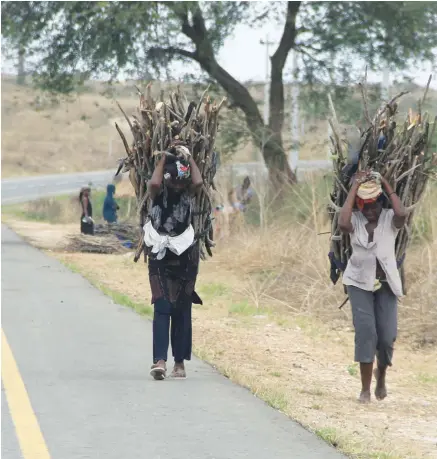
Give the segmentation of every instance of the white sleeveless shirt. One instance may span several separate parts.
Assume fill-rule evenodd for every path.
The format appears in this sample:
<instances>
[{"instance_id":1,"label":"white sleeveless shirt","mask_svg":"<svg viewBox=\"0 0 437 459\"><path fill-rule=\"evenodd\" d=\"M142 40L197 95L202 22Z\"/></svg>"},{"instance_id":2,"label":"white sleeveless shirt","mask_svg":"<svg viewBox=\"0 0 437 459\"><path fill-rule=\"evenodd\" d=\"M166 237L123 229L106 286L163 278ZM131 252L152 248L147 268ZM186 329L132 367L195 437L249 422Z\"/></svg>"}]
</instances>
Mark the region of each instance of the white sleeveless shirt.
<instances>
[{"instance_id":1,"label":"white sleeveless shirt","mask_svg":"<svg viewBox=\"0 0 437 459\"><path fill-rule=\"evenodd\" d=\"M368 233L366 229L366 225L368 221L361 212L353 212L351 220L353 231L350 235L352 249L352 253L343 276L343 284L357 287L367 291L373 291L376 278L377 259L386 275L387 282L394 294L398 297L403 296L402 284L397 266L395 251L395 243L399 230L395 227L393 222L394 212L392 209L383 209L380 215L377 227L375 228L372 242L368 242Z\"/></svg>"}]
</instances>

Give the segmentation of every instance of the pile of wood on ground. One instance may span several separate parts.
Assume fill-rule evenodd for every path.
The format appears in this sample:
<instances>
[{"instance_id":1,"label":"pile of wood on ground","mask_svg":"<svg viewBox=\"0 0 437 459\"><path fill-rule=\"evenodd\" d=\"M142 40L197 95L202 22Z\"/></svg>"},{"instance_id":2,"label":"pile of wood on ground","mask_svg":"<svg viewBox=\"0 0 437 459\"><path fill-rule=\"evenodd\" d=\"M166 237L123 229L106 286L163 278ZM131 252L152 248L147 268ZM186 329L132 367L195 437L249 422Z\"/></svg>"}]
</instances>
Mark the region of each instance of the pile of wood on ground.
<instances>
[{"instance_id":1,"label":"pile of wood on ground","mask_svg":"<svg viewBox=\"0 0 437 459\"><path fill-rule=\"evenodd\" d=\"M128 250L121 244L119 239L114 235L97 236L80 234L81 235L72 235L68 236L69 241L65 249L67 252L82 253L109 254L113 254L124 253Z\"/></svg>"},{"instance_id":2,"label":"pile of wood on ground","mask_svg":"<svg viewBox=\"0 0 437 459\"><path fill-rule=\"evenodd\" d=\"M351 185L351 179L354 173L359 170L371 169L378 172L388 180L408 211L408 215L405 226L399 232L396 243L396 255L403 279L403 264L408 246L415 209L425 190L429 178L435 173L437 168L436 153L431 150L431 143L436 129L437 117L431 118L429 114L422 111L431 80L430 76L423 98L419 101L417 114L411 110L403 118L398 112L398 99L408 92L402 92L378 109L372 120L369 114L368 107L367 86L365 82L360 84L367 127L356 135L355 139L350 135L345 139L345 135L341 132L332 100L330 102L332 116L329 120L332 131L331 137L334 172L334 179L330 205L331 229L331 242L330 257L338 269L336 279L346 266L351 254L350 237L341 234L338 224L339 211L344 203Z\"/></svg>"},{"instance_id":3,"label":"pile of wood on ground","mask_svg":"<svg viewBox=\"0 0 437 459\"><path fill-rule=\"evenodd\" d=\"M119 105L119 107L125 117L134 138L133 145L129 145L123 133L116 123L116 128L122 139L127 155L121 162L116 175L120 172L129 172L129 177L136 194L140 228L146 223L151 204L147 191L147 184L161 155L179 145L187 147L200 170L205 184L197 195L192 223L196 239L200 241L201 258L205 258L207 253L212 256L211 249L214 245L213 240L211 191L216 188L213 182L216 171L217 156L214 147L219 123L218 114L226 99L217 104L211 99L206 90L198 103L189 102L180 88L165 100L163 90L159 101L153 100L150 84L144 94L137 88L140 101L137 115L132 115L132 122ZM133 261L137 261L143 252L146 261L146 255L143 237L141 237Z\"/></svg>"},{"instance_id":4,"label":"pile of wood on ground","mask_svg":"<svg viewBox=\"0 0 437 459\"><path fill-rule=\"evenodd\" d=\"M70 252L83 253L112 254L125 253L137 245L141 235L140 230L137 225L133 225L129 223L117 223L113 224L95 224L94 235L75 234L68 237L69 241L66 247L66 251Z\"/></svg>"},{"instance_id":5,"label":"pile of wood on ground","mask_svg":"<svg viewBox=\"0 0 437 459\"><path fill-rule=\"evenodd\" d=\"M123 240L131 241L137 244L141 236L141 232L139 226L126 222L119 222L121 223L105 224L96 224L94 230L94 235L99 236L114 235L118 237L118 239Z\"/></svg>"}]
</instances>

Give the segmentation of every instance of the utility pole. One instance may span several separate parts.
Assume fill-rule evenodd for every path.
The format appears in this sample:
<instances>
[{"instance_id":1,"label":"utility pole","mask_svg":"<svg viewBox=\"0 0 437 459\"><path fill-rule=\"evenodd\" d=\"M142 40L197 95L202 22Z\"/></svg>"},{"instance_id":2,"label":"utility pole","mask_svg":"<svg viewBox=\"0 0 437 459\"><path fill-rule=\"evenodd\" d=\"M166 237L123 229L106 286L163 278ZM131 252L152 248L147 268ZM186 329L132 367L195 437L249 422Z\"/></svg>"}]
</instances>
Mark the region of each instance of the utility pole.
<instances>
[{"instance_id":1,"label":"utility pole","mask_svg":"<svg viewBox=\"0 0 437 459\"><path fill-rule=\"evenodd\" d=\"M269 101L270 79L270 61L269 46L274 44L274 41L269 41L269 37L267 33L265 40L260 39L260 44L266 46L265 63L265 73L264 96L264 124L268 126L269 108Z\"/></svg>"},{"instance_id":2,"label":"utility pole","mask_svg":"<svg viewBox=\"0 0 437 459\"><path fill-rule=\"evenodd\" d=\"M274 41L269 41L269 37L267 33L265 40L260 39L260 44L266 46L265 63L265 72L264 95L264 105L263 109L264 128L262 132L262 151L263 151L267 139L266 132L267 127L269 122L269 104L270 82L270 59L269 46L274 44Z\"/></svg>"},{"instance_id":3,"label":"utility pole","mask_svg":"<svg viewBox=\"0 0 437 459\"><path fill-rule=\"evenodd\" d=\"M383 73L382 76L382 98L384 102L387 102L389 99L390 79L388 67L384 67Z\"/></svg>"},{"instance_id":4,"label":"utility pole","mask_svg":"<svg viewBox=\"0 0 437 459\"><path fill-rule=\"evenodd\" d=\"M300 139L299 118L299 83L295 75L296 71L298 67L297 60L297 54L294 49L292 52L292 76L291 99L291 147L289 157L289 163L292 170L296 170L298 162L299 156L299 143Z\"/></svg>"}]
</instances>

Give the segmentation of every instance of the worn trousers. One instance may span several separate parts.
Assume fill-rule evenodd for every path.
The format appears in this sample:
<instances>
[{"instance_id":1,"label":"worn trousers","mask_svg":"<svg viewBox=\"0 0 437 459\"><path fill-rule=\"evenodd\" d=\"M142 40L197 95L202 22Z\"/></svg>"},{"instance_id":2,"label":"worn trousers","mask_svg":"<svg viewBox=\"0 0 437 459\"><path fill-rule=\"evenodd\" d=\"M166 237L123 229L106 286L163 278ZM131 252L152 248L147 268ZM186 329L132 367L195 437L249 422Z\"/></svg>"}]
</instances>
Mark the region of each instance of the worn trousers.
<instances>
[{"instance_id":1,"label":"worn trousers","mask_svg":"<svg viewBox=\"0 0 437 459\"><path fill-rule=\"evenodd\" d=\"M373 363L376 354L378 365L384 367L392 365L393 352L397 334L397 298L393 293L387 283L383 282L381 288L375 292L366 291L354 286L348 286L347 288L352 310L354 329L355 327L355 361L362 363Z\"/></svg>"},{"instance_id":2,"label":"worn trousers","mask_svg":"<svg viewBox=\"0 0 437 459\"><path fill-rule=\"evenodd\" d=\"M191 360L192 340L192 316L191 318L192 307L191 303L178 306L173 306L169 301L164 298L159 298L154 305L153 334L153 360L155 364L160 360L167 361L169 344L169 334L171 337L172 354L176 363L181 363L185 360Z\"/></svg>"}]
</instances>

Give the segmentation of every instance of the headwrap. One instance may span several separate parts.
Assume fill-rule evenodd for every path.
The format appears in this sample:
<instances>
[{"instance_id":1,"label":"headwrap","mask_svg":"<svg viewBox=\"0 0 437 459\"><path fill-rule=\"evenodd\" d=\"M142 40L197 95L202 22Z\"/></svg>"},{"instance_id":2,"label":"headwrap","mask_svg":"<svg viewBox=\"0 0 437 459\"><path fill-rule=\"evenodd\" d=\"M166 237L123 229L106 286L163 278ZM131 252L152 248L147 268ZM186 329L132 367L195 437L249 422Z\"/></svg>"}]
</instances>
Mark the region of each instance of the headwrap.
<instances>
[{"instance_id":1,"label":"headwrap","mask_svg":"<svg viewBox=\"0 0 437 459\"><path fill-rule=\"evenodd\" d=\"M184 180L189 179L191 175L191 171L190 167L189 162L182 158L175 157L169 156L165 165L164 170L164 179L173 179Z\"/></svg>"},{"instance_id":2,"label":"headwrap","mask_svg":"<svg viewBox=\"0 0 437 459\"><path fill-rule=\"evenodd\" d=\"M356 200L357 207L361 211L364 207L364 205L373 203L377 201L382 194L382 189L381 185L377 179L372 179L360 185L358 189Z\"/></svg>"},{"instance_id":3,"label":"headwrap","mask_svg":"<svg viewBox=\"0 0 437 459\"><path fill-rule=\"evenodd\" d=\"M357 192L356 202L357 206L360 211L364 208L364 205L373 203L377 201L382 195L383 191L381 185L381 175L377 172L373 171L369 173L368 178L365 182L360 185Z\"/></svg>"}]
</instances>

